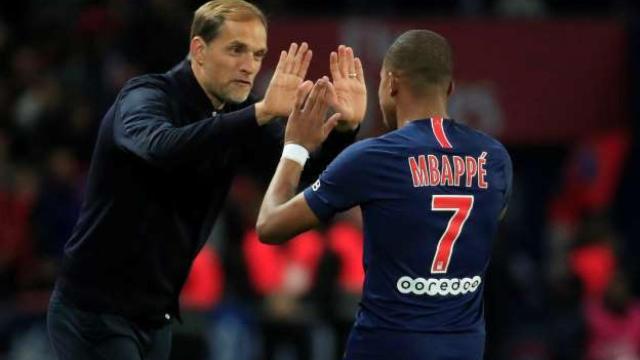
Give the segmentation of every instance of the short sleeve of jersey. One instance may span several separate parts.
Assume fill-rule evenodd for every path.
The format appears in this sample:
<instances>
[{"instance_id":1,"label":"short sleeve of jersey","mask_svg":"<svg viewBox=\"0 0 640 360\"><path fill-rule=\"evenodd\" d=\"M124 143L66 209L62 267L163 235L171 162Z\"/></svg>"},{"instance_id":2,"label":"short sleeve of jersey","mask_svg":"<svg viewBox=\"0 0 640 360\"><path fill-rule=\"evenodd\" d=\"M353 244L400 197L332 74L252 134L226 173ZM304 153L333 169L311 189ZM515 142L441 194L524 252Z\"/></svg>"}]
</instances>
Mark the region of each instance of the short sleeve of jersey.
<instances>
[{"instance_id":1,"label":"short sleeve of jersey","mask_svg":"<svg viewBox=\"0 0 640 360\"><path fill-rule=\"evenodd\" d=\"M320 220L326 221L336 214L368 200L367 189L370 184L370 180L365 183L365 178L370 169L368 163L372 160L366 156L366 141L362 141L345 149L321 174L317 181L307 188L304 192L304 196L309 206Z\"/></svg>"}]
</instances>

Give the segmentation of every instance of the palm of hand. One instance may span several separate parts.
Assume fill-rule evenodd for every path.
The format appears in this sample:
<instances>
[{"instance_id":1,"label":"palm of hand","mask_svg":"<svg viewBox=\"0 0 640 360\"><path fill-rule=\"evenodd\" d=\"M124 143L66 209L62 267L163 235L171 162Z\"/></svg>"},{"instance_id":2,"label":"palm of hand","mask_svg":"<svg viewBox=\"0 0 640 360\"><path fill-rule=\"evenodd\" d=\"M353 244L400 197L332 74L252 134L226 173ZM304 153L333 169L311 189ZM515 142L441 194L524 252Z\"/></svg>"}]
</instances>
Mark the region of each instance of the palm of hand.
<instances>
[{"instance_id":1,"label":"palm of hand","mask_svg":"<svg viewBox=\"0 0 640 360\"><path fill-rule=\"evenodd\" d=\"M335 95L334 103L335 107L335 111L342 114L341 121L351 124L359 123L363 119L366 110L367 96L366 87L363 82L354 78L334 79Z\"/></svg>"},{"instance_id":2,"label":"palm of hand","mask_svg":"<svg viewBox=\"0 0 640 360\"><path fill-rule=\"evenodd\" d=\"M337 127L339 131L354 129L363 121L366 110L367 95L363 69L360 59L355 57L351 48L340 44L337 51L330 54L330 69L334 84L331 94L331 104L334 109L341 114L341 119Z\"/></svg>"},{"instance_id":3,"label":"palm of hand","mask_svg":"<svg viewBox=\"0 0 640 360\"><path fill-rule=\"evenodd\" d=\"M303 78L295 74L285 73L276 73L273 77L264 99L270 101L269 108L273 110L275 116L288 116L291 111L294 101L296 92L298 87L302 82Z\"/></svg>"},{"instance_id":4,"label":"palm of hand","mask_svg":"<svg viewBox=\"0 0 640 360\"><path fill-rule=\"evenodd\" d=\"M265 95L264 101L270 115L275 116L288 116L291 112L295 99L297 89L303 81L311 61L312 53L308 48L308 44L304 42L298 47L297 43L292 43L288 51L282 51L277 66Z\"/></svg>"}]
</instances>

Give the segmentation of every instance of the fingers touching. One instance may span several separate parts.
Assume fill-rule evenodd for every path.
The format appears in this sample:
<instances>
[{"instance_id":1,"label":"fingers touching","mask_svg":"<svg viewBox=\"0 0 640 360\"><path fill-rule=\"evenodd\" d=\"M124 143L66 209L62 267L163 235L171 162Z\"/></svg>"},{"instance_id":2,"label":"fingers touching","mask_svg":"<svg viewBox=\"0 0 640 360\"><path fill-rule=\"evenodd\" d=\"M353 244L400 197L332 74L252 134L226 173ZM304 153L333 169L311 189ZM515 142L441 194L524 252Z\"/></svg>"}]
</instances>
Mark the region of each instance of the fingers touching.
<instances>
[{"instance_id":1,"label":"fingers touching","mask_svg":"<svg viewBox=\"0 0 640 360\"><path fill-rule=\"evenodd\" d=\"M299 86L296 93L296 98L295 105L293 111L296 112L300 112L305 104L305 101L307 98L314 85L312 81L307 80L302 83Z\"/></svg>"},{"instance_id":2,"label":"fingers touching","mask_svg":"<svg viewBox=\"0 0 640 360\"><path fill-rule=\"evenodd\" d=\"M303 112L308 113L313 113L316 107L316 104L320 99L324 87L323 82L322 84L320 80L316 82L311 91L304 106Z\"/></svg>"},{"instance_id":3,"label":"fingers touching","mask_svg":"<svg viewBox=\"0 0 640 360\"><path fill-rule=\"evenodd\" d=\"M285 132L285 143L295 143L303 146L309 151L314 151L326 138L336 125L341 116L339 113L334 114L327 119L327 112L329 108L327 97L331 84L327 77L323 77L314 83L310 81L304 81L297 89L294 109L288 120Z\"/></svg>"},{"instance_id":4,"label":"fingers touching","mask_svg":"<svg viewBox=\"0 0 640 360\"><path fill-rule=\"evenodd\" d=\"M301 112L313 117L323 117L329 109L330 103L329 98L334 87L326 76L316 81L315 84L308 80L304 82L299 86L297 91L295 107L294 111Z\"/></svg>"}]
</instances>

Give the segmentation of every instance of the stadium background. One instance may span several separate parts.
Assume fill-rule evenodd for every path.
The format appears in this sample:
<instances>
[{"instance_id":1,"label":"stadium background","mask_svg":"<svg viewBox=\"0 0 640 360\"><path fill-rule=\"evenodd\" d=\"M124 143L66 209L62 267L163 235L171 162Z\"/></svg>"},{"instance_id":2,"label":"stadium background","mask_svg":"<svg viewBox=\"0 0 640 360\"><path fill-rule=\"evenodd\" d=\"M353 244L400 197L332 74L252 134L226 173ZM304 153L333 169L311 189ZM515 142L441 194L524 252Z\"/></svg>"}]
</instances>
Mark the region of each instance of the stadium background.
<instances>
[{"instance_id":1,"label":"stadium background","mask_svg":"<svg viewBox=\"0 0 640 360\"><path fill-rule=\"evenodd\" d=\"M369 92L369 108L360 138L382 133L376 97L380 60L391 41L403 30L418 27L434 29L450 39L455 55L457 91L451 102L451 115L502 139L512 154L515 176L511 207L496 244L486 287L488 337L487 360L587 359L591 360L640 359L640 269L637 213L638 143L640 52L640 7L633 0L499 0L305 1L274 0L257 2L270 18L269 52L255 89L259 95L266 86L278 51L293 41L308 41L315 53L309 77L315 78L328 73L328 52L341 42L351 46L364 62ZM43 316L65 242L77 216L98 122L124 82L136 74L165 71L186 55L191 12L202 2L161 0L47 1L3 1L0 5L0 359L50 359ZM184 325L175 327L173 359L338 359L361 289L360 249L362 240L357 212L347 212L326 228L305 234L281 249L258 245L252 227L269 172L244 169L233 186L227 206L209 243L197 261L181 299L186 316Z\"/></svg>"}]
</instances>

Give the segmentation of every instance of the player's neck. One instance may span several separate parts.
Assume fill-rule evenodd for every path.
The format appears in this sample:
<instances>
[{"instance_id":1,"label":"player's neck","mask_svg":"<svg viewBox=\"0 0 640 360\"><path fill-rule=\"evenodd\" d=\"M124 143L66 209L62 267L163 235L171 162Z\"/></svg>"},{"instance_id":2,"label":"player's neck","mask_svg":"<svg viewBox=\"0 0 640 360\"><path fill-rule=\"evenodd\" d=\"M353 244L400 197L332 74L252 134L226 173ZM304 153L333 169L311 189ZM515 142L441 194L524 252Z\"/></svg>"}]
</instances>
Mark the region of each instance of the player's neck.
<instances>
[{"instance_id":1,"label":"player's neck","mask_svg":"<svg viewBox=\"0 0 640 360\"><path fill-rule=\"evenodd\" d=\"M446 102L446 99L436 98L427 99L421 98L423 99L408 99L404 100L398 99L398 105L396 109L396 113L398 122L398 129L410 122L416 120L437 117L448 118Z\"/></svg>"}]
</instances>

